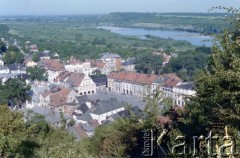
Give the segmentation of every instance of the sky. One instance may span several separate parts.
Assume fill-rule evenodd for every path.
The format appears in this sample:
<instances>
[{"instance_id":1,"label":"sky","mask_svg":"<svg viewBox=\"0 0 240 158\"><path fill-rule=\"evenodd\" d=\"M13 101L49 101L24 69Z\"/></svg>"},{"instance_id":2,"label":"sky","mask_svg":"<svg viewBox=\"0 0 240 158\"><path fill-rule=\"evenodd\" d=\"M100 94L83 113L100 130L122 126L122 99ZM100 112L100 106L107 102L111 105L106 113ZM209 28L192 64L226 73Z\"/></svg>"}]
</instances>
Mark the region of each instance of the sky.
<instances>
[{"instance_id":1,"label":"sky","mask_svg":"<svg viewBox=\"0 0 240 158\"><path fill-rule=\"evenodd\" d=\"M0 0L0 16L11 15L69 15L92 14L106 14L112 12L199 12L207 12L211 7L220 6L232 7L236 8L240 8L240 0Z\"/></svg>"}]
</instances>

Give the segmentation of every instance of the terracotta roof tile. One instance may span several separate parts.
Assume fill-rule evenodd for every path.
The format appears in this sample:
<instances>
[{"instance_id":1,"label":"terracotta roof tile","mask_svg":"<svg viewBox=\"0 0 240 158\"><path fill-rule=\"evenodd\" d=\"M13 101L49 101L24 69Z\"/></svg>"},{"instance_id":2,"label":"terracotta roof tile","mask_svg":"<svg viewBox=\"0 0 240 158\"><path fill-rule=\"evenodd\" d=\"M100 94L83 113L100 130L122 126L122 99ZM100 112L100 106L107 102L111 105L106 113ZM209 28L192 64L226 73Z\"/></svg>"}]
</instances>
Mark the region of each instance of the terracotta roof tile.
<instances>
[{"instance_id":1,"label":"terracotta roof tile","mask_svg":"<svg viewBox=\"0 0 240 158\"><path fill-rule=\"evenodd\" d=\"M126 72L121 72L117 75L116 79L119 80L125 80L126 74Z\"/></svg>"},{"instance_id":2,"label":"terracotta roof tile","mask_svg":"<svg viewBox=\"0 0 240 158\"><path fill-rule=\"evenodd\" d=\"M70 73L66 71L63 71L65 72L61 72L56 78L55 81L57 81L58 83L58 81L62 82L70 76Z\"/></svg>"},{"instance_id":3,"label":"terracotta roof tile","mask_svg":"<svg viewBox=\"0 0 240 158\"><path fill-rule=\"evenodd\" d=\"M138 84L151 84L155 81L161 78L165 78L164 81L164 86L168 86L172 87L177 85L178 83L182 81L182 80L173 73L171 74L158 75L154 74L145 74L133 72L121 71L123 72L113 72L109 74L108 78L115 79L119 81L123 81L130 82Z\"/></svg>"},{"instance_id":4,"label":"terracotta roof tile","mask_svg":"<svg viewBox=\"0 0 240 158\"><path fill-rule=\"evenodd\" d=\"M76 87L80 86L81 83L84 78L85 75L84 74L76 73L71 73L68 79L67 78L67 83L71 84L72 86Z\"/></svg>"},{"instance_id":5,"label":"terracotta roof tile","mask_svg":"<svg viewBox=\"0 0 240 158\"><path fill-rule=\"evenodd\" d=\"M56 71L64 71L65 69L64 65L60 62L56 60L50 59L45 59L41 61L40 65L44 67L49 70Z\"/></svg>"},{"instance_id":6,"label":"terracotta roof tile","mask_svg":"<svg viewBox=\"0 0 240 158\"><path fill-rule=\"evenodd\" d=\"M58 91L54 92L50 91L46 91L41 94L45 99L48 95L50 98L50 104L48 105L53 106L60 106L67 103L67 97L71 91L72 90L70 90L66 88L60 88Z\"/></svg>"},{"instance_id":7,"label":"terracotta roof tile","mask_svg":"<svg viewBox=\"0 0 240 158\"><path fill-rule=\"evenodd\" d=\"M116 78L119 73L117 72L111 72L108 77L108 78L115 79L116 79Z\"/></svg>"},{"instance_id":8,"label":"terracotta roof tile","mask_svg":"<svg viewBox=\"0 0 240 158\"><path fill-rule=\"evenodd\" d=\"M100 62L96 62L96 66L100 68L104 68L105 64L106 63Z\"/></svg>"}]
</instances>

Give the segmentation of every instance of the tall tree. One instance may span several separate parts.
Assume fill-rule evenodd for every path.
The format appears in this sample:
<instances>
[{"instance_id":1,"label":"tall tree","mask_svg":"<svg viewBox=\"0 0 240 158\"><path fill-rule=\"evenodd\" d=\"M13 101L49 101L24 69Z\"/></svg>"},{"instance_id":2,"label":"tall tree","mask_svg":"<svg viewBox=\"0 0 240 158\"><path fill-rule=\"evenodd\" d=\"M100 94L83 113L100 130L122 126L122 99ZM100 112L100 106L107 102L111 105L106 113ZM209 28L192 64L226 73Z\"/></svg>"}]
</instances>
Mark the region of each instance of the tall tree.
<instances>
[{"instance_id":1,"label":"tall tree","mask_svg":"<svg viewBox=\"0 0 240 158\"><path fill-rule=\"evenodd\" d=\"M34 53L33 56L32 60L35 62L41 61L40 60L38 53Z\"/></svg>"},{"instance_id":2,"label":"tall tree","mask_svg":"<svg viewBox=\"0 0 240 158\"><path fill-rule=\"evenodd\" d=\"M17 63L22 63L24 59L24 55L20 52L8 51L5 53L4 54L3 59L4 63L8 64Z\"/></svg>"},{"instance_id":3,"label":"tall tree","mask_svg":"<svg viewBox=\"0 0 240 158\"><path fill-rule=\"evenodd\" d=\"M5 53L7 49L6 46L2 40L0 40L0 54L4 53L4 51Z\"/></svg>"},{"instance_id":4,"label":"tall tree","mask_svg":"<svg viewBox=\"0 0 240 158\"><path fill-rule=\"evenodd\" d=\"M186 110L184 113L183 123L186 125L185 128L178 128L184 131L190 136L199 135L208 135L209 131L216 133L222 136L226 135L225 128L226 127L230 128L228 129L229 135L235 139L236 146L240 146L240 139L238 135L238 131L240 128L240 52L239 54L240 46L240 38L239 34L236 34L236 29L238 33L240 26L239 15L238 13L234 19L236 23L234 31L230 30L225 30L223 34L216 36L216 41L212 48L212 53L209 60L207 69L201 71L197 76L194 82L196 88L197 96L192 98L191 99L186 106ZM195 131L188 131L189 128ZM239 148L236 149L239 151Z\"/></svg>"},{"instance_id":5,"label":"tall tree","mask_svg":"<svg viewBox=\"0 0 240 158\"><path fill-rule=\"evenodd\" d=\"M25 103L26 100L30 100L32 98L29 95L30 86L25 84L27 83L22 79L17 79L17 78L15 79L8 79L5 83L5 84L1 86L0 95L0 104L5 104L10 103L8 102L14 103L15 106L19 106L21 107L23 103Z\"/></svg>"},{"instance_id":6,"label":"tall tree","mask_svg":"<svg viewBox=\"0 0 240 158\"><path fill-rule=\"evenodd\" d=\"M153 55L146 54L142 55L138 57L137 57L135 65L136 65L135 68L137 71L138 72L148 74L152 73L159 74L160 74L162 67L163 60L163 56L161 55Z\"/></svg>"},{"instance_id":7,"label":"tall tree","mask_svg":"<svg viewBox=\"0 0 240 158\"><path fill-rule=\"evenodd\" d=\"M29 75L31 80L36 81L34 80L42 81L46 81L48 80L48 76L45 69L40 67L35 66L33 67L29 67L27 68L27 72Z\"/></svg>"}]
</instances>

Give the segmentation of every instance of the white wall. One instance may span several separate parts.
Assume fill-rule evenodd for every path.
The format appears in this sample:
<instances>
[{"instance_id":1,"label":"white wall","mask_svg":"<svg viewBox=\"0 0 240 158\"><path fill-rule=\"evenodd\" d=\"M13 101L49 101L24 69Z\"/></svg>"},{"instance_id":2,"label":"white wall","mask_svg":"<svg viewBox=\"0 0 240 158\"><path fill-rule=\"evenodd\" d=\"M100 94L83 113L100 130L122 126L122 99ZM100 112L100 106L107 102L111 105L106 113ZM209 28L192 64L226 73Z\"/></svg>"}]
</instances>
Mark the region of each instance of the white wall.
<instances>
[{"instance_id":1,"label":"white wall","mask_svg":"<svg viewBox=\"0 0 240 158\"><path fill-rule=\"evenodd\" d=\"M122 107L117 109L116 109L112 111L107 112L99 115L91 113L89 114L91 115L93 119L97 120L99 124L102 124L103 121L107 119L107 117L112 116L110 115L116 114L116 113L124 110L126 108Z\"/></svg>"},{"instance_id":2,"label":"white wall","mask_svg":"<svg viewBox=\"0 0 240 158\"><path fill-rule=\"evenodd\" d=\"M63 71L57 71L47 70L48 76L48 81L50 82L54 82L54 79Z\"/></svg>"},{"instance_id":3,"label":"white wall","mask_svg":"<svg viewBox=\"0 0 240 158\"><path fill-rule=\"evenodd\" d=\"M73 72L84 73L86 75L92 75L92 73L98 68L92 68L90 64L90 62L85 62L80 64L78 63L74 65L72 64L65 65L65 69L69 72Z\"/></svg>"},{"instance_id":4,"label":"white wall","mask_svg":"<svg viewBox=\"0 0 240 158\"><path fill-rule=\"evenodd\" d=\"M81 95L87 94L91 94L96 93L96 85L91 78L87 75L85 75L84 78L81 83L79 87L78 88L78 93Z\"/></svg>"},{"instance_id":5,"label":"white wall","mask_svg":"<svg viewBox=\"0 0 240 158\"><path fill-rule=\"evenodd\" d=\"M4 64L4 63L1 59L0 61L0 66L3 66Z\"/></svg>"}]
</instances>

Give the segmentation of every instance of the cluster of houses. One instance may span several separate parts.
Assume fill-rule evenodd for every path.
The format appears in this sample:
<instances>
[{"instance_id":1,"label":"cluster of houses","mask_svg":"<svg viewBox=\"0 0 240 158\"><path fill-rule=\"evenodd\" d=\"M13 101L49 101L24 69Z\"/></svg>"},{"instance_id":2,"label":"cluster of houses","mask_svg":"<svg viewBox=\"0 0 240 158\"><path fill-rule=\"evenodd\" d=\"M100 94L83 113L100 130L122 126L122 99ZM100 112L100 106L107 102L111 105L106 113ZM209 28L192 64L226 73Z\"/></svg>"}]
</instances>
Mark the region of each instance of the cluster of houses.
<instances>
[{"instance_id":1,"label":"cluster of houses","mask_svg":"<svg viewBox=\"0 0 240 158\"><path fill-rule=\"evenodd\" d=\"M23 64L12 64L5 66L0 55L0 79L3 84L7 79L25 76L27 81L27 77L26 67L32 67L37 66L46 69L46 73L48 74L48 82L38 81L28 81L31 86L31 101L26 101L25 109L31 109L34 113L44 115L46 120L54 126L61 126L61 111L64 115L64 118L68 123L74 119L75 125L73 126L68 126L68 130L74 134L77 138L89 137L93 135L96 127L102 124L108 124L121 117L129 117L129 111L125 107L127 102L120 102L115 98L105 99L101 98L97 99L91 97L98 92L98 90L110 91L122 95L135 96L141 98L145 96L152 96L160 89L163 93L163 97L167 97L172 98L174 105L184 106L187 98L195 95L195 91L193 89L193 84L189 82L185 83L177 76L174 74L165 74L161 75L149 74L143 74L135 72L134 58L123 60L119 55L108 52L101 54L101 58L96 60L87 60L84 62L78 60L72 57L67 61L63 62L59 59L59 55L46 50L42 52L38 52L37 46L27 42L25 47L34 53L38 53L40 61L35 63L32 59L32 55L26 55L25 60ZM132 108L132 111L139 116L140 111L137 106ZM96 72L106 75L106 77L101 76L93 77ZM165 54L166 62L171 58Z\"/></svg>"},{"instance_id":2,"label":"cluster of houses","mask_svg":"<svg viewBox=\"0 0 240 158\"><path fill-rule=\"evenodd\" d=\"M190 97L195 95L196 92L193 89L193 84L190 82L184 82L177 76L173 73L169 74L158 75L152 74L145 74L128 71L123 71L119 72L111 72L107 79L107 84L108 90L127 95L133 95L141 97L149 96L153 96L155 94L159 91L161 93L162 91L162 98L167 97L172 99L173 100L173 104L179 106L184 106L185 104L186 99Z\"/></svg>"}]
</instances>

